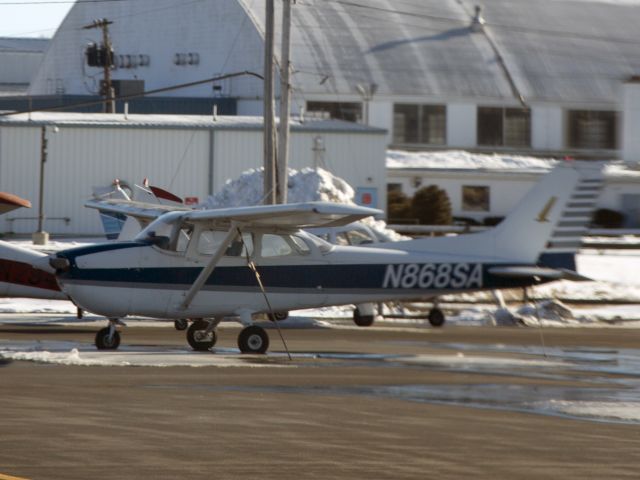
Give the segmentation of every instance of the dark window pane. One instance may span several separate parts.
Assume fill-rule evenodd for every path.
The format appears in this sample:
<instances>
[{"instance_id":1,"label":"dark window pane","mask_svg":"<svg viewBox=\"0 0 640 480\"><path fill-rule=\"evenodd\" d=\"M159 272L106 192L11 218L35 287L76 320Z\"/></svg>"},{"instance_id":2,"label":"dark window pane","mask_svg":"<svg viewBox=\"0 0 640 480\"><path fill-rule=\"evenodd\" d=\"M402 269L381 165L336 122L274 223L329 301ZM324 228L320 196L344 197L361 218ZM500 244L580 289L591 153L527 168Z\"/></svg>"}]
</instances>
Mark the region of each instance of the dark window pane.
<instances>
[{"instance_id":1,"label":"dark window pane","mask_svg":"<svg viewBox=\"0 0 640 480\"><path fill-rule=\"evenodd\" d=\"M509 108L505 109L504 128L504 145L507 146L521 147L530 146L531 142L530 125L530 110L526 109Z\"/></svg>"},{"instance_id":2,"label":"dark window pane","mask_svg":"<svg viewBox=\"0 0 640 480\"><path fill-rule=\"evenodd\" d=\"M422 108L422 119L420 143L429 144L435 144L444 145L446 142L446 110L445 106L439 105L424 105Z\"/></svg>"},{"instance_id":3,"label":"dark window pane","mask_svg":"<svg viewBox=\"0 0 640 480\"><path fill-rule=\"evenodd\" d=\"M396 104L394 107L394 124L393 128L394 132L394 143L398 144L411 143L418 143L418 105Z\"/></svg>"},{"instance_id":4,"label":"dark window pane","mask_svg":"<svg viewBox=\"0 0 640 480\"><path fill-rule=\"evenodd\" d=\"M465 211L482 211L487 212L490 208L490 194L489 187L485 186L462 186L462 209Z\"/></svg>"},{"instance_id":5,"label":"dark window pane","mask_svg":"<svg viewBox=\"0 0 640 480\"><path fill-rule=\"evenodd\" d=\"M328 114L331 119L339 119L352 122L358 122L362 117L362 106L360 103L342 102L317 102L311 101L307 103L307 112L324 112Z\"/></svg>"},{"instance_id":6,"label":"dark window pane","mask_svg":"<svg viewBox=\"0 0 640 480\"><path fill-rule=\"evenodd\" d=\"M617 112L609 111L597 111L575 110L568 113L568 133L569 147L573 148L594 149L617 149Z\"/></svg>"},{"instance_id":7,"label":"dark window pane","mask_svg":"<svg viewBox=\"0 0 640 480\"><path fill-rule=\"evenodd\" d=\"M487 146L503 146L503 108L483 107L479 107L477 115L477 127L478 145Z\"/></svg>"}]
</instances>

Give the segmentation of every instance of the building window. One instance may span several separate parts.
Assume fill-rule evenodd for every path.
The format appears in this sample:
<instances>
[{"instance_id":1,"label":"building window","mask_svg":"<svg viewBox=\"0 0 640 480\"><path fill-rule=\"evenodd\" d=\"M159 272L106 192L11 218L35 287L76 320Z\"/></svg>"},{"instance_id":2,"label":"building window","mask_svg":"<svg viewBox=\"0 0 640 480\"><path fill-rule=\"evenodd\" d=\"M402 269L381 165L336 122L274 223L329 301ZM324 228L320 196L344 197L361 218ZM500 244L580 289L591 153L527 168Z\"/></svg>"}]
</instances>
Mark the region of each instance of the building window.
<instances>
[{"instance_id":1,"label":"building window","mask_svg":"<svg viewBox=\"0 0 640 480\"><path fill-rule=\"evenodd\" d=\"M403 104L394 104L394 123L393 128L395 144L425 144L444 145L446 142L446 107L443 105L425 105Z\"/></svg>"},{"instance_id":2,"label":"building window","mask_svg":"<svg viewBox=\"0 0 640 480\"><path fill-rule=\"evenodd\" d=\"M618 113L614 111L572 110L568 112L568 142L570 148L587 149L617 149L617 133Z\"/></svg>"},{"instance_id":3,"label":"building window","mask_svg":"<svg viewBox=\"0 0 640 480\"><path fill-rule=\"evenodd\" d=\"M530 147L531 143L531 130L530 123L531 113L529 109L519 108L485 107L478 107L477 116L477 129L478 145L485 146L526 147Z\"/></svg>"},{"instance_id":4,"label":"building window","mask_svg":"<svg viewBox=\"0 0 640 480\"><path fill-rule=\"evenodd\" d=\"M387 186L387 193L396 193L400 194L403 192L403 188L402 183L388 183Z\"/></svg>"},{"instance_id":5,"label":"building window","mask_svg":"<svg viewBox=\"0 0 640 480\"><path fill-rule=\"evenodd\" d=\"M360 122L362 118L362 104L353 102L323 102L309 101L307 104L306 109L310 114L319 113L329 118L343 120L353 122Z\"/></svg>"},{"instance_id":6,"label":"building window","mask_svg":"<svg viewBox=\"0 0 640 480\"><path fill-rule=\"evenodd\" d=\"M490 191L488 186L462 186L462 210L472 212L488 212L490 209Z\"/></svg>"}]
</instances>

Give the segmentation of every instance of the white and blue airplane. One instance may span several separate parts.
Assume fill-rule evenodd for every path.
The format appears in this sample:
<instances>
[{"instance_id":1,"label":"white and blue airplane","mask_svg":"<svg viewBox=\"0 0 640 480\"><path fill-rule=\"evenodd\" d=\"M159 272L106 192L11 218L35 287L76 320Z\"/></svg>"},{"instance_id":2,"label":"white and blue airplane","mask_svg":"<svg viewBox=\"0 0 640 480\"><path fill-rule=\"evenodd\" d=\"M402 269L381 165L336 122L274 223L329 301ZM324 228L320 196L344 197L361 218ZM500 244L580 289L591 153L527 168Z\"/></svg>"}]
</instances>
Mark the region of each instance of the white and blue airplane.
<instances>
[{"instance_id":1,"label":"white and blue airplane","mask_svg":"<svg viewBox=\"0 0 640 480\"><path fill-rule=\"evenodd\" d=\"M574 258L603 184L600 164L573 162L559 165L534 186L506 219L493 229L474 234L420 239L361 247L332 245L300 229L342 225L382 212L367 208L319 202L206 210L177 211L160 214L157 210L113 205L115 211L154 219L133 241L101 244L57 252L50 261L61 289L82 308L108 318L111 324L95 335L98 349L116 349L120 343L119 320L131 314L166 319L203 318L190 326L186 337L195 350L209 350L216 342L215 326L225 317L238 317L244 326L238 337L238 346L243 353L265 353L270 342L266 330L253 323L253 315L332 305L377 303L383 301L435 297L450 293L522 287L563 278L585 280L576 271Z\"/></svg>"}]
</instances>

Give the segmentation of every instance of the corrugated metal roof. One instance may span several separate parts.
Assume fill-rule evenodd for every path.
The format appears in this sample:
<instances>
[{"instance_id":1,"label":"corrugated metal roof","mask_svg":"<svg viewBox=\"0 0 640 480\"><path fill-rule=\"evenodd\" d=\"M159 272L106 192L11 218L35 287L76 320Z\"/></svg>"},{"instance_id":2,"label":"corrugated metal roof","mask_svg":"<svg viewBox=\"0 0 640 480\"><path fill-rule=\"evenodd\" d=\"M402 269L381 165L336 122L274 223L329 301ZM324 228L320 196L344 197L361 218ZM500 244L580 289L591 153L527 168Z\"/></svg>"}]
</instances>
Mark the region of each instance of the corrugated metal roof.
<instances>
[{"instance_id":1,"label":"corrugated metal roof","mask_svg":"<svg viewBox=\"0 0 640 480\"><path fill-rule=\"evenodd\" d=\"M19 114L0 117L0 125L32 125L37 126L44 125L98 127L162 128L180 128L230 130L259 130L263 128L263 122L262 117L248 116L217 116L215 121L212 116L182 115L130 114L126 116L121 114L51 112L34 112L30 114ZM296 118L291 120L291 130L305 132L331 132L384 134L386 130L360 124L333 119L327 120L310 120L306 121Z\"/></svg>"},{"instance_id":2,"label":"corrugated metal roof","mask_svg":"<svg viewBox=\"0 0 640 480\"><path fill-rule=\"evenodd\" d=\"M294 82L304 93L355 93L356 84L377 84L377 95L408 96L514 98L510 85L486 36L481 32L473 32L470 27L474 3L457 0L425 0L400 2L393 0L304 0L293 8L293 51ZM526 99L534 101L589 102L616 103L621 82L640 71L640 2L569 0L482 0L487 32L492 36L518 88ZM255 17L263 19L264 1L254 1L251 6Z\"/></svg>"},{"instance_id":3,"label":"corrugated metal roof","mask_svg":"<svg viewBox=\"0 0 640 480\"><path fill-rule=\"evenodd\" d=\"M303 98L354 99L357 85L377 85L376 98L393 97L395 101L422 99L445 103L458 99L489 103L494 100L517 103L512 88L501 62L501 58L519 91L529 102L542 102L617 105L620 86L625 79L640 72L640 0L482 0L486 31L497 47L497 54L488 36L471 28L475 0L306 0L295 3L292 12L292 84ZM265 0L224 0L179 4L156 0L75 5L60 29L71 33L89 18L103 17L118 19L112 30L118 33L118 49L135 52L143 37L154 40L142 52L161 46L167 51L199 51L203 63L222 70L241 67L261 71L258 34L264 32ZM53 42L59 44L59 57L51 58L51 47L37 84L42 92L46 78L63 78L70 71L76 76L65 80L71 87L79 75L70 65L79 65L78 53L82 43L77 34L64 36L58 32ZM150 66L146 85L163 86L188 76L188 71L156 71ZM233 95L260 96L239 79L233 82ZM209 19L226 35L215 37L201 19ZM251 58L251 66L229 61L229 57ZM187 36L182 25L194 25ZM276 42L279 47L279 20L276 26ZM246 15L239 13L238 4Z\"/></svg>"}]
</instances>

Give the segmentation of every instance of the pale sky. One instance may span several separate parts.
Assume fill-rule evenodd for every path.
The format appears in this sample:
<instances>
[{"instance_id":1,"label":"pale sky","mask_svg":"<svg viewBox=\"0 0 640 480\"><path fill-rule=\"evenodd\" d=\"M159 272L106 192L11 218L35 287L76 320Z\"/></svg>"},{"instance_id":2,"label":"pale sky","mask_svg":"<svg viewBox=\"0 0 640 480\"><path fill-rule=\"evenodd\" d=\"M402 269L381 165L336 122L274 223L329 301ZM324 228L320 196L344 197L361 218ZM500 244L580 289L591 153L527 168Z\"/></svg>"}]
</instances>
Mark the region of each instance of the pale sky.
<instances>
[{"instance_id":1,"label":"pale sky","mask_svg":"<svg viewBox=\"0 0 640 480\"><path fill-rule=\"evenodd\" d=\"M70 0L0 0L0 37L52 37L58 27L72 6L74 2Z\"/></svg>"}]
</instances>

